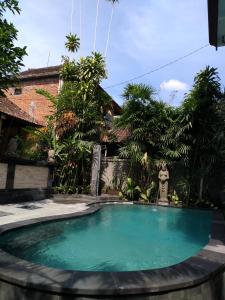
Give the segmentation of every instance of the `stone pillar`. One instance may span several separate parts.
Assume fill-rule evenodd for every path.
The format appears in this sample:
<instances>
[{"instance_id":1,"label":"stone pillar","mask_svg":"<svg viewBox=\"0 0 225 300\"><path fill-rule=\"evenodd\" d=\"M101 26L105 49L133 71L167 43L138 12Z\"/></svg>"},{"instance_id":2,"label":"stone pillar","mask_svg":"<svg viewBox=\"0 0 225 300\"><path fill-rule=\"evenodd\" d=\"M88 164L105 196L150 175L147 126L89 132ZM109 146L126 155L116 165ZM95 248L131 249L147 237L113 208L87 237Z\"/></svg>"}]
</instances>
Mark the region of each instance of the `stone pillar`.
<instances>
[{"instance_id":1,"label":"stone pillar","mask_svg":"<svg viewBox=\"0 0 225 300\"><path fill-rule=\"evenodd\" d=\"M94 196L98 196L99 186L100 175L101 159L101 145L95 145L93 149L93 155L92 166L91 183L91 195Z\"/></svg>"}]
</instances>

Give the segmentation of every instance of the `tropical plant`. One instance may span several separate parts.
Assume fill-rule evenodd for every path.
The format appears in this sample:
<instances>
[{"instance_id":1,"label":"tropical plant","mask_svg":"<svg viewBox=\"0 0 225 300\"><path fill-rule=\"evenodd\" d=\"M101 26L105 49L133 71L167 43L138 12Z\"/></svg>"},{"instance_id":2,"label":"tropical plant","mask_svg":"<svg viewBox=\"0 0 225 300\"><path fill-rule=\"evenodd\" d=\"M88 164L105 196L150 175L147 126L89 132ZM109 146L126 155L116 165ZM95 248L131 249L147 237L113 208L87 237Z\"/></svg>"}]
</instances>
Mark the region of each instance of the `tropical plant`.
<instances>
[{"instance_id":1,"label":"tropical plant","mask_svg":"<svg viewBox=\"0 0 225 300\"><path fill-rule=\"evenodd\" d=\"M153 181L152 181L144 193L141 193L141 197L143 200L147 202L151 202L153 200L156 200L156 190L157 192L156 183ZM155 196L155 199L154 198Z\"/></svg>"},{"instance_id":2,"label":"tropical plant","mask_svg":"<svg viewBox=\"0 0 225 300\"><path fill-rule=\"evenodd\" d=\"M141 190L139 186L135 184L135 182L131 179L133 178L127 178L127 181L125 182L123 187L119 195L122 199L130 201L135 201L139 200L141 192Z\"/></svg>"},{"instance_id":3,"label":"tropical plant","mask_svg":"<svg viewBox=\"0 0 225 300\"><path fill-rule=\"evenodd\" d=\"M38 135L46 144L48 148L56 150L56 169L55 180L56 190L65 193L74 193L87 191L90 181L92 150L94 143L100 142L101 137L105 130L104 125L104 114L111 105L111 99L105 95L99 87L100 82L106 77L105 63L103 57L98 53L92 53L92 55L82 58L77 61L68 57L63 57L63 63L60 74L63 84L58 95L54 96L43 90L37 90L38 93L47 98L52 103L53 115L47 119L48 127L44 130L36 130L34 134ZM75 35L67 35L66 47L72 52L77 52L79 45L79 38Z\"/></svg>"},{"instance_id":4,"label":"tropical plant","mask_svg":"<svg viewBox=\"0 0 225 300\"><path fill-rule=\"evenodd\" d=\"M204 189L207 185L207 178L212 171L217 161L224 161L225 139L224 132L225 128L224 117L224 107L220 105L223 103L223 95L221 89L220 79L215 68L206 67L206 68L198 73L195 78L193 88L187 95L182 106L184 115L188 118L191 125L188 131L189 137L189 144L191 148L189 156L190 181L191 185L191 198L195 199L197 196L199 200L203 200Z\"/></svg>"},{"instance_id":5,"label":"tropical plant","mask_svg":"<svg viewBox=\"0 0 225 300\"><path fill-rule=\"evenodd\" d=\"M16 41L18 32L12 23L8 21L4 16L10 10L13 14L20 13L20 9L18 5L18 0L2 0L0 3L0 95L4 95L4 90L16 83L19 75L20 69L23 65L22 61L24 56L26 55L26 47L20 47L14 45Z\"/></svg>"},{"instance_id":6,"label":"tropical plant","mask_svg":"<svg viewBox=\"0 0 225 300\"><path fill-rule=\"evenodd\" d=\"M178 158L182 156L181 152L187 149L183 149L179 139L175 139L176 132L175 128L176 121L179 115L178 110L162 102L155 99L156 94L154 89L150 86L141 84L128 84L124 90L123 97L125 102L122 115L117 119L115 124L116 128L122 128L127 130L129 134L124 142L124 146L120 148L119 153L120 156L126 158L130 158L136 162L142 162L144 156L147 154L152 161L160 159L168 160L169 159L174 159L175 153ZM173 131L170 127L174 127ZM175 140L177 144L175 146Z\"/></svg>"},{"instance_id":7,"label":"tropical plant","mask_svg":"<svg viewBox=\"0 0 225 300\"><path fill-rule=\"evenodd\" d=\"M175 205L178 205L179 203L179 198L176 191L174 190L171 196L172 203Z\"/></svg>"},{"instance_id":8,"label":"tropical plant","mask_svg":"<svg viewBox=\"0 0 225 300\"><path fill-rule=\"evenodd\" d=\"M73 53L77 51L79 49L80 45L80 38L78 36L71 33L69 33L66 37L67 42L66 40L65 46L68 50L68 51Z\"/></svg>"},{"instance_id":9,"label":"tropical plant","mask_svg":"<svg viewBox=\"0 0 225 300\"><path fill-rule=\"evenodd\" d=\"M70 193L81 193L87 191L90 181L90 172L91 156L93 144L94 143L83 140L77 139L76 133L72 136L70 136L62 141L60 145L62 147L60 155L58 161L57 159L58 164L55 175L57 184L55 189L59 192Z\"/></svg>"}]
</instances>

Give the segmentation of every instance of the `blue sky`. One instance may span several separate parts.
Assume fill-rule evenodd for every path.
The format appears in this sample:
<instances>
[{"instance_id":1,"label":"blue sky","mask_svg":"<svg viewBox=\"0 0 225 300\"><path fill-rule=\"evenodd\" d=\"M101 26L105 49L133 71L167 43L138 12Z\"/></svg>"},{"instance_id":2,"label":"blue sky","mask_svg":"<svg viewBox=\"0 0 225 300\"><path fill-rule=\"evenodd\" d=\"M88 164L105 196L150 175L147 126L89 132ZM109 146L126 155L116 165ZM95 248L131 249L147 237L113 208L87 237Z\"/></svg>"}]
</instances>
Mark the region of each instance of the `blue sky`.
<instances>
[{"instance_id":1,"label":"blue sky","mask_svg":"<svg viewBox=\"0 0 225 300\"><path fill-rule=\"evenodd\" d=\"M107 61L108 79L102 83L103 88L134 77L152 70L207 44L208 38L207 0L121 0L116 6L113 21ZM9 16L19 31L18 44L27 46L29 55L24 60L26 68L43 67L47 65L49 53L50 52L49 66L60 64L62 55L67 53L64 48L65 36L71 29L71 0L19 0L22 11L20 16ZM158 98L172 105L178 105L182 100L184 94L191 88L195 74L201 69L208 65L218 68L222 84L225 85L225 47L218 50L210 46L181 61L134 82L140 82L152 85L158 92ZM81 34L81 49L78 55L88 55L93 49L94 30L97 0L74 0L73 32ZM104 52L107 36L107 31L111 10L111 4L105 0L100 0L99 20L97 32L97 50ZM122 97L123 85L106 90L118 103L122 104ZM80 32L80 1L82 5L82 29Z\"/></svg>"}]
</instances>

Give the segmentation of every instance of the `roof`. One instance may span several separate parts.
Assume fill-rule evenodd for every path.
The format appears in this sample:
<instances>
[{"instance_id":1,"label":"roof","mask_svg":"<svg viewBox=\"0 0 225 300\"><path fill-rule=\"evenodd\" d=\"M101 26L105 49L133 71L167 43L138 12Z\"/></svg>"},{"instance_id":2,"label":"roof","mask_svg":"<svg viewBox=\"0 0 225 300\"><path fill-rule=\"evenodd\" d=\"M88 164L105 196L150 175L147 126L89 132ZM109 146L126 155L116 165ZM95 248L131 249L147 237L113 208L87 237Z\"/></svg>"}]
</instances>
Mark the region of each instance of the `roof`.
<instances>
[{"instance_id":1,"label":"roof","mask_svg":"<svg viewBox=\"0 0 225 300\"><path fill-rule=\"evenodd\" d=\"M20 79L24 80L29 79L51 77L59 77L59 73L60 71L61 65L56 65L58 66L54 66L42 68L28 69L28 70L21 73L20 75Z\"/></svg>"},{"instance_id":2,"label":"roof","mask_svg":"<svg viewBox=\"0 0 225 300\"><path fill-rule=\"evenodd\" d=\"M5 97L0 97L0 112L15 118L21 120L22 120L31 124L42 126L43 124L37 121L11 101Z\"/></svg>"},{"instance_id":3,"label":"roof","mask_svg":"<svg viewBox=\"0 0 225 300\"><path fill-rule=\"evenodd\" d=\"M219 1L217 0L208 0L208 13L209 31L209 39L210 45L212 45L216 47L218 46L218 19L219 5Z\"/></svg>"},{"instance_id":4,"label":"roof","mask_svg":"<svg viewBox=\"0 0 225 300\"><path fill-rule=\"evenodd\" d=\"M101 138L101 142L108 143L123 143L129 136L129 130L127 129L112 129L108 131L108 134L102 136L104 137Z\"/></svg>"},{"instance_id":5,"label":"roof","mask_svg":"<svg viewBox=\"0 0 225 300\"><path fill-rule=\"evenodd\" d=\"M122 111L122 109L120 105L108 94L108 92L99 85L100 90L101 90L107 95L111 98L113 109L115 115L120 115Z\"/></svg>"},{"instance_id":6,"label":"roof","mask_svg":"<svg viewBox=\"0 0 225 300\"><path fill-rule=\"evenodd\" d=\"M225 1L223 0L208 0L208 10L209 30L209 40L210 44L216 47L221 47L225 46Z\"/></svg>"},{"instance_id":7,"label":"roof","mask_svg":"<svg viewBox=\"0 0 225 300\"><path fill-rule=\"evenodd\" d=\"M115 129L113 132L114 136L115 135L117 142L121 143L122 142L123 142L128 138L129 134L129 130L127 129Z\"/></svg>"}]
</instances>

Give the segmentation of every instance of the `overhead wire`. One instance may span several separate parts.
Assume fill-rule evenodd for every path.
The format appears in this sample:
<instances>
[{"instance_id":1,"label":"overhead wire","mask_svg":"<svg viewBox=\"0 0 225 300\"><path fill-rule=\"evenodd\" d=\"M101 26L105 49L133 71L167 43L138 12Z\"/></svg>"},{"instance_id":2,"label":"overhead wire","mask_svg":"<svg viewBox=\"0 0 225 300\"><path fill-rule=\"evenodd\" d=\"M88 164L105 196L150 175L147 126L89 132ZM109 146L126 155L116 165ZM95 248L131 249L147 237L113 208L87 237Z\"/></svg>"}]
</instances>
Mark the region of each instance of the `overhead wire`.
<instances>
[{"instance_id":1,"label":"overhead wire","mask_svg":"<svg viewBox=\"0 0 225 300\"><path fill-rule=\"evenodd\" d=\"M96 16L95 25L94 40L94 45L93 49L94 47L94 53L96 50L96 46L97 32L98 23L99 9L100 0L97 0Z\"/></svg>"},{"instance_id":2,"label":"overhead wire","mask_svg":"<svg viewBox=\"0 0 225 300\"><path fill-rule=\"evenodd\" d=\"M149 75L165 68L176 63L185 59L186 58L191 56L209 46L209 44L205 44L207 45L201 46L201 47L194 50L190 52L185 55L171 61L154 69L142 74L124 81L108 86L104 87L104 89L108 89L123 85L128 83L132 81L134 81Z\"/></svg>"},{"instance_id":3,"label":"overhead wire","mask_svg":"<svg viewBox=\"0 0 225 300\"><path fill-rule=\"evenodd\" d=\"M81 40L80 46L81 56L82 54L82 0L79 0L79 4L80 14L79 22L80 20L80 42Z\"/></svg>"},{"instance_id":4,"label":"overhead wire","mask_svg":"<svg viewBox=\"0 0 225 300\"><path fill-rule=\"evenodd\" d=\"M107 56L109 45L111 30L113 18L114 13L115 5L116 4L112 3L112 7L111 12L109 24L107 38L105 52L104 57L105 55L105 59Z\"/></svg>"},{"instance_id":5,"label":"overhead wire","mask_svg":"<svg viewBox=\"0 0 225 300\"><path fill-rule=\"evenodd\" d=\"M72 34L73 30L73 25L74 11L74 0L71 0L71 9L70 24L70 31Z\"/></svg>"}]
</instances>

